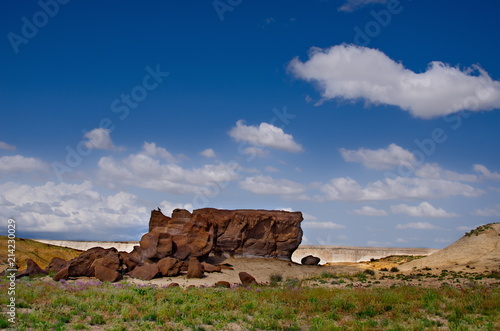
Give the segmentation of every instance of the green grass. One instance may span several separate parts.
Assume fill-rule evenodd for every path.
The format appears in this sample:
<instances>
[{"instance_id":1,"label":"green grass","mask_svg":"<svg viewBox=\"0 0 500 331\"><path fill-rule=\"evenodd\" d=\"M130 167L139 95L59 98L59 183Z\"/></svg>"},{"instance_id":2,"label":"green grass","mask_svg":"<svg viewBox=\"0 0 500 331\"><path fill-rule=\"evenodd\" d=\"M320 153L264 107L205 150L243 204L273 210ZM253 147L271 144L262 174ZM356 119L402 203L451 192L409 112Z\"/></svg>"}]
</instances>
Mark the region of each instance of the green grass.
<instances>
[{"instance_id":1,"label":"green grass","mask_svg":"<svg viewBox=\"0 0 500 331\"><path fill-rule=\"evenodd\" d=\"M280 281L281 286L260 286L248 288L166 288L144 287L124 283L112 284L96 282L86 283L81 281L61 283L39 279L23 279L17 283L16 301L18 305L16 329L21 330L88 330L97 327L107 330L206 330L233 329L236 324L247 330L340 330L349 329L420 330L445 327L454 330L495 330L500 328L500 288L479 286L461 289L448 286L438 289L402 285L392 288L350 288L298 287L294 279ZM0 294L0 304L4 307L9 297ZM6 293L6 281L1 281L0 293ZM9 326L6 320L0 318L0 327ZM323 275L324 279L333 279L332 275Z\"/></svg>"}]
</instances>

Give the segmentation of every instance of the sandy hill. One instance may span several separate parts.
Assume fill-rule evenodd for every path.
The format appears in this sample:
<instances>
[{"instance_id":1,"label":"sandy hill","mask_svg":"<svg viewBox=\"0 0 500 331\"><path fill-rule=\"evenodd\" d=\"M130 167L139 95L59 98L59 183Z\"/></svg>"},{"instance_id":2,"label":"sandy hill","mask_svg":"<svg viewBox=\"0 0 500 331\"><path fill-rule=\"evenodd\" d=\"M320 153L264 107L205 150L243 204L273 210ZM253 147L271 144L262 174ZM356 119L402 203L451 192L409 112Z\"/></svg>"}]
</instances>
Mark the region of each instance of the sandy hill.
<instances>
[{"instance_id":1,"label":"sandy hill","mask_svg":"<svg viewBox=\"0 0 500 331\"><path fill-rule=\"evenodd\" d=\"M476 271L495 270L500 269L500 223L494 223L481 226L473 230L454 243L443 249L427 257L409 262L400 266L400 271L410 271L415 268L421 269L426 267L458 271L465 270Z\"/></svg>"},{"instance_id":2,"label":"sandy hill","mask_svg":"<svg viewBox=\"0 0 500 331\"><path fill-rule=\"evenodd\" d=\"M16 257L16 261L20 269L24 269L26 265L26 259L33 259L40 267L45 268L53 257L58 257L69 260L78 256L83 251L41 243L33 240L17 238L16 241L16 248L15 253ZM0 236L0 272L7 268L8 252L8 238L5 236Z\"/></svg>"}]
</instances>

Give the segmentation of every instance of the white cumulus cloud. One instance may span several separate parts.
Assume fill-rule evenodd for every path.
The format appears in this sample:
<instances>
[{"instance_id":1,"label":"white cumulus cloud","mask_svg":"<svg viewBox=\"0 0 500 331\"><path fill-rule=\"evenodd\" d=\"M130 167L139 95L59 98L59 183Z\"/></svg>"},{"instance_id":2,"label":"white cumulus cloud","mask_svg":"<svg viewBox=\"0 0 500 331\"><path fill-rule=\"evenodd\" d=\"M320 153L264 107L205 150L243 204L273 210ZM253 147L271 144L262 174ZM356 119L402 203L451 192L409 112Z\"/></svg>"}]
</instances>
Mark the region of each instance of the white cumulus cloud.
<instances>
[{"instance_id":1,"label":"white cumulus cloud","mask_svg":"<svg viewBox=\"0 0 500 331\"><path fill-rule=\"evenodd\" d=\"M100 179L110 185L127 185L177 194L185 194L189 193L198 194L212 194L214 190L214 185L220 187L225 185L229 182L239 178L238 172L239 166L235 163L228 163L206 164L197 168L185 168L173 162L163 161L170 153L153 156L151 152L151 145L145 145L142 152L131 154L125 158L117 160L113 157L102 157L98 163ZM156 151L164 149L156 147L154 147Z\"/></svg>"},{"instance_id":2,"label":"white cumulus cloud","mask_svg":"<svg viewBox=\"0 0 500 331\"><path fill-rule=\"evenodd\" d=\"M446 212L443 208L437 208L427 202L423 202L416 206L412 206L404 204L394 205L390 207L392 213L399 214L404 214L415 217L441 218L455 217L460 215L453 213Z\"/></svg>"},{"instance_id":3,"label":"white cumulus cloud","mask_svg":"<svg viewBox=\"0 0 500 331\"><path fill-rule=\"evenodd\" d=\"M201 152L200 151L200 155L204 156L208 158L215 158L217 157L215 151L211 148L207 148L209 149L206 149Z\"/></svg>"},{"instance_id":4,"label":"white cumulus cloud","mask_svg":"<svg viewBox=\"0 0 500 331\"><path fill-rule=\"evenodd\" d=\"M0 172L16 173L17 172L30 172L39 171L47 169L47 164L40 160L35 158L30 157L26 157L19 155L14 155L12 156L4 156L0 157Z\"/></svg>"},{"instance_id":5,"label":"white cumulus cloud","mask_svg":"<svg viewBox=\"0 0 500 331\"><path fill-rule=\"evenodd\" d=\"M425 72L418 73L406 68L399 62L394 61L381 51L369 48L342 44L327 49L311 48L308 61L303 62L296 58L289 63L289 69L296 77L316 84L320 90L324 101L337 98L351 100L362 99L374 104L393 105L410 112L413 116L421 118L432 118L465 110L480 111L500 108L500 82L492 80L487 72L478 66L462 70L438 61L431 62Z\"/></svg>"},{"instance_id":6,"label":"white cumulus cloud","mask_svg":"<svg viewBox=\"0 0 500 331\"><path fill-rule=\"evenodd\" d=\"M295 142L293 136L289 134L287 134L280 128L267 123L262 123L258 126L247 126L242 119L236 122L236 126L229 131L230 136L237 141L244 141L256 146L272 148L294 153L304 151L301 145Z\"/></svg>"},{"instance_id":7,"label":"white cumulus cloud","mask_svg":"<svg viewBox=\"0 0 500 331\"><path fill-rule=\"evenodd\" d=\"M111 150L123 150L123 147L119 147L115 146L111 139L110 134L110 130L102 128L96 128L84 134L84 137L88 139L84 144L88 148L94 149Z\"/></svg>"},{"instance_id":8,"label":"white cumulus cloud","mask_svg":"<svg viewBox=\"0 0 500 331\"><path fill-rule=\"evenodd\" d=\"M362 208L353 210L352 213L357 215L372 216L384 216L388 215L386 211L384 210L377 209L373 207L369 206L363 206Z\"/></svg>"},{"instance_id":9,"label":"white cumulus cloud","mask_svg":"<svg viewBox=\"0 0 500 331\"><path fill-rule=\"evenodd\" d=\"M379 170L384 169L391 169L397 166L401 165L410 167L416 160L415 156L409 151L393 143L386 148L374 150L363 148L356 150L348 150L341 147L340 152L345 161L362 163L366 168L377 169Z\"/></svg>"},{"instance_id":10,"label":"white cumulus cloud","mask_svg":"<svg viewBox=\"0 0 500 331\"><path fill-rule=\"evenodd\" d=\"M444 169L438 165L433 163L426 163L420 167L415 171L415 175L422 178L433 179L442 179L458 181L474 182L478 182L478 176L471 174L462 174Z\"/></svg>"}]
</instances>

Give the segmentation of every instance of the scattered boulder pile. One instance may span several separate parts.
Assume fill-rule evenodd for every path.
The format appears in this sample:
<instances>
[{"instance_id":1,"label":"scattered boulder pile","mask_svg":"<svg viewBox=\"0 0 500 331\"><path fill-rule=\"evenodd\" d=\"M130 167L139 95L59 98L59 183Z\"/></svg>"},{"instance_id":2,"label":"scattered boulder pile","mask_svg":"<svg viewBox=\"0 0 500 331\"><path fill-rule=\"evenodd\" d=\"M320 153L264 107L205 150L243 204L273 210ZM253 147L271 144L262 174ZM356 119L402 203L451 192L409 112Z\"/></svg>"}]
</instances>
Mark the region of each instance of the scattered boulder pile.
<instances>
[{"instance_id":1,"label":"scattered boulder pile","mask_svg":"<svg viewBox=\"0 0 500 331\"><path fill-rule=\"evenodd\" d=\"M197 209L192 213L183 209L174 210L171 217L166 216L159 210L152 210L149 225L149 232L142 236L139 246L135 246L131 252L118 251L114 248L105 249L100 247L91 248L77 257L67 262L61 259L53 259L44 272L55 271L54 280L67 279L71 277L95 277L103 281L113 282L121 280L124 275L144 280L149 280L156 277L175 277L186 271L188 278L203 278L205 273L219 272L231 266L210 264L206 261L210 256L251 257L275 258L290 261L293 253L301 243L302 231L300 224L303 219L301 212L254 210L222 210L210 208ZM257 283L252 276L243 275L242 282L246 284Z\"/></svg>"}]
</instances>

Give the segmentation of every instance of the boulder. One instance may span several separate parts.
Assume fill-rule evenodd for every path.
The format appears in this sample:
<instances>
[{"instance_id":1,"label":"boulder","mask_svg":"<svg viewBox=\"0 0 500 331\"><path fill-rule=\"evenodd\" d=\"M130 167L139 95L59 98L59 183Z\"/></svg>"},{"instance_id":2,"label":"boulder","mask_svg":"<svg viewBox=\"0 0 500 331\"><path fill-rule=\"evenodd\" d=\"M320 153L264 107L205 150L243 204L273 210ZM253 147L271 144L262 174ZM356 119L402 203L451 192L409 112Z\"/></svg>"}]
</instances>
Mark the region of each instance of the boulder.
<instances>
[{"instance_id":1,"label":"boulder","mask_svg":"<svg viewBox=\"0 0 500 331\"><path fill-rule=\"evenodd\" d=\"M169 255L181 260L186 260L191 257L197 257L203 260L211 253L219 255L277 258L291 261L291 256L301 242L302 232L300 224L303 219L302 214L297 212L255 210L222 210L210 208L202 208L191 212L181 209L175 209L170 217L165 216L158 210L152 211L149 226L150 232L141 238L140 255L148 259L159 259ZM164 242L160 242L163 234Z\"/></svg>"},{"instance_id":2,"label":"boulder","mask_svg":"<svg viewBox=\"0 0 500 331\"><path fill-rule=\"evenodd\" d=\"M48 272L54 272L56 273L63 269L68 265L68 261L58 257L54 257L49 263L49 264L45 270Z\"/></svg>"},{"instance_id":3,"label":"boulder","mask_svg":"<svg viewBox=\"0 0 500 331\"><path fill-rule=\"evenodd\" d=\"M240 272L239 275L240 280L244 286L257 285L257 283L254 277L249 274L245 272Z\"/></svg>"},{"instance_id":4,"label":"boulder","mask_svg":"<svg viewBox=\"0 0 500 331\"><path fill-rule=\"evenodd\" d=\"M310 255L307 256L301 259L301 264L304 265L317 265L319 264L321 259L317 257Z\"/></svg>"},{"instance_id":5,"label":"boulder","mask_svg":"<svg viewBox=\"0 0 500 331\"><path fill-rule=\"evenodd\" d=\"M120 256L118 252L111 252L109 253L103 257L95 259L92 265L95 269L96 266L102 266L112 270L117 271L120 267L121 265Z\"/></svg>"},{"instance_id":6,"label":"boulder","mask_svg":"<svg viewBox=\"0 0 500 331\"><path fill-rule=\"evenodd\" d=\"M159 270L159 272L162 276L167 277L173 277L179 275L181 271L182 261L179 260L171 257L167 257L162 259L157 263Z\"/></svg>"},{"instance_id":7,"label":"boulder","mask_svg":"<svg viewBox=\"0 0 500 331\"><path fill-rule=\"evenodd\" d=\"M143 280L150 280L154 278L158 274L159 270L158 265L156 264L145 264L147 265L139 266L136 267L130 272L126 274L132 277Z\"/></svg>"},{"instance_id":8,"label":"boulder","mask_svg":"<svg viewBox=\"0 0 500 331\"><path fill-rule=\"evenodd\" d=\"M135 259L131 256L131 253L120 251L119 254L120 259L122 260L123 264L126 268L127 272L129 272L133 270L138 264Z\"/></svg>"},{"instance_id":9,"label":"boulder","mask_svg":"<svg viewBox=\"0 0 500 331\"><path fill-rule=\"evenodd\" d=\"M203 268L200 262L199 261L196 257L191 257L189 261L189 263L187 273L187 278L202 278L204 274Z\"/></svg>"},{"instance_id":10,"label":"boulder","mask_svg":"<svg viewBox=\"0 0 500 331\"><path fill-rule=\"evenodd\" d=\"M77 257L69 261L68 268L68 273L69 277L77 277L81 276L92 277L94 276L94 262L99 259L103 258L110 255L106 261L116 260L114 256L118 257L118 251L114 248L105 249L101 247L94 247L84 252Z\"/></svg>"},{"instance_id":11,"label":"boulder","mask_svg":"<svg viewBox=\"0 0 500 331\"><path fill-rule=\"evenodd\" d=\"M121 280L123 277L120 273L115 270L106 267L101 265L96 265L95 268L95 277L101 281L106 282L115 282Z\"/></svg>"},{"instance_id":12,"label":"boulder","mask_svg":"<svg viewBox=\"0 0 500 331\"><path fill-rule=\"evenodd\" d=\"M67 280L69 277L69 272L68 267L66 267L62 269L53 276L53 280L55 281L59 281L59 280L63 279Z\"/></svg>"},{"instance_id":13,"label":"boulder","mask_svg":"<svg viewBox=\"0 0 500 331\"><path fill-rule=\"evenodd\" d=\"M221 268L220 266L216 266L205 262L202 262L201 264L203 268L204 271L210 273L217 272L221 272Z\"/></svg>"},{"instance_id":14,"label":"boulder","mask_svg":"<svg viewBox=\"0 0 500 331\"><path fill-rule=\"evenodd\" d=\"M168 283L167 288L181 287L180 286L178 283L173 282L169 284Z\"/></svg>"},{"instance_id":15,"label":"boulder","mask_svg":"<svg viewBox=\"0 0 500 331\"><path fill-rule=\"evenodd\" d=\"M231 284L229 282L225 281L219 281L214 284L214 287L218 287L229 288L231 287Z\"/></svg>"},{"instance_id":16,"label":"boulder","mask_svg":"<svg viewBox=\"0 0 500 331\"><path fill-rule=\"evenodd\" d=\"M36 262L31 259L27 259L26 262L27 266L25 270L21 271L16 277L16 279L21 278L27 276L32 277L40 275L47 275L47 271L43 270Z\"/></svg>"}]
</instances>

